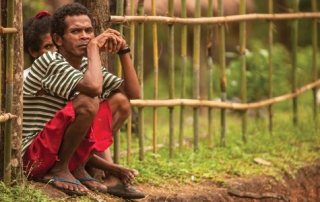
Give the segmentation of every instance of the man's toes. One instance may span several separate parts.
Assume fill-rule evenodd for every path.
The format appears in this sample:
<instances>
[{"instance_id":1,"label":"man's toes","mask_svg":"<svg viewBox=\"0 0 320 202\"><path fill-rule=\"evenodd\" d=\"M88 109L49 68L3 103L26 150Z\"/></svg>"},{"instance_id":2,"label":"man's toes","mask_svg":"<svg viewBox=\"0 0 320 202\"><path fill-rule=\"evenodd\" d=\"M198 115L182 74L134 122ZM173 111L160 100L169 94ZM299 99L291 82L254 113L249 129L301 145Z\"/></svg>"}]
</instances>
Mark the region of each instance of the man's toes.
<instances>
[{"instance_id":1,"label":"man's toes","mask_svg":"<svg viewBox=\"0 0 320 202\"><path fill-rule=\"evenodd\" d=\"M134 177L138 176L139 172L137 170L133 169L132 168L132 173L134 176Z\"/></svg>"}]
</instances>

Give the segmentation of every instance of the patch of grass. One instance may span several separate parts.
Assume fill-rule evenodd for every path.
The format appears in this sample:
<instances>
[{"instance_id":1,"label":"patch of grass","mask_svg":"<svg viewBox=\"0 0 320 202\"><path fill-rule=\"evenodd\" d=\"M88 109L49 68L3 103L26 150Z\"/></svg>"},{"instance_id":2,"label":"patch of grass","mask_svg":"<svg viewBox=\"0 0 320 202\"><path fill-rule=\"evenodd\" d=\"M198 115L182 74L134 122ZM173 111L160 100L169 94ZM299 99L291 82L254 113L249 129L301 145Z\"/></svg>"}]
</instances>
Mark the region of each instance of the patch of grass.
<instances>
[{"instance_id":1,"label":"patch of grass","mask_svg":"<svg viewBox=\"0 0 320 202\"><path fill-rule=\"evenodd\" d=\"M169 158L168 133L168 116L159 117L158 134L157 140L159 144L163 144L165 147L159 148L156 155L150 151L146 151L144 161L140 162L138 159L138 154L132 154L129 167L139 170L140 174L135 183L142 183L159 186L169 183L175 183L180 185L196 182L200 182L206 179L210 179L220 184L226 179L230 177L249 177L263 174L275 177L275 179L282 180L282 177L285 173L294 177L298 169L319 159L319 144L320 142L319 131L313 119L312 105L308 94L299 98L302 102L299 107L298 122L297 126L293 126L291 107L291 101L285 102L274 106L273 131L271 135L268 130L268 119L248 116L247 135L247 142L242 142L241 125L241 115L234 113L228 113L227 118L227 122L226 147L220 147L220 123L216 122L215 127L214 141L216 146L213 148L209 148L207 137L207 121L205 116L201 118L200 125L200 150L194 153L193 144L193 138L192 119L191 124L186 121L184 150L181 153L176 146L173 158ZM145 124L145 146L152 146L152 118L148 118ZM175 127L175 141L178 142L179 111L176 111L177 121ZM255 158L260 158L271 163L271 165L265 165L259 164L254 161ZM216 110L215 120L219 120L220 111ZM126 165L126 157L122 157L120 164ZM137 148L138 142L137 138L133 138L133 144ZM125 143L125 138L126 134L122 134L122 142ZM149 117L153 116L146 110L145 115ZM186 114L186 119L192 117L192 112L191 115ZM123 144L121 148L125 149L127 145Z\"/></svg>"},{"instance_id":2,"label":"patch of grass","mask_svg":"<svg viewBox=\"0 0 320 202\"><path fill-rule=\"evenodd\" d=\"M0 180L0 201L5 202L19 201L32 202L45 202L54 201L47 196L43 194L40 190L38 190L33 186L28 185L25 183L13 186L7 186L2 182Z\"/></svg>"}]
</instances>

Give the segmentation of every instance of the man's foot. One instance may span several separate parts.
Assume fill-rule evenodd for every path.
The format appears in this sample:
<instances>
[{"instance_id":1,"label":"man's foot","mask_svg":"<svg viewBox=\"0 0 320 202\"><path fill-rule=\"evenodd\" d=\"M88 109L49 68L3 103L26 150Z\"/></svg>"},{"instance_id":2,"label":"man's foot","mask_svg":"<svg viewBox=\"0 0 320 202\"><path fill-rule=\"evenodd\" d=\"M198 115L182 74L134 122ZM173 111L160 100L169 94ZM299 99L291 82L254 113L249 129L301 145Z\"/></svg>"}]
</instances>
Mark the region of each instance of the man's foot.
<instances>
[{"instance_id":1,"label":"man's foot","mask_svg":"<svg viewBox=\"0 0 320 202\"><path fill-rule=\"evenodd\" d=\"M97 191L103 193L108 193L108 190L105 185L102 189L100 185L96 179L90 177L86 177L84 178L80 178L76 180L78 180L85 186L89 189L93 191ZM90 185L89 182L93 182L94 186Z\"/></svg>"},{"instance_id":2,"label":"man's foot","mask_svg":"<svg viewBox=\"0 0 320 202\"><path fill-rule=\"evenodd\" d=\"M78 166L77 168L72 171L73 176L78 180L87 188L91 190L94 190L99 191L105 193L106 193L107 189L107 186L98 182L98 181L91 177L84 168L83 166Z\"/></svg>"},{"instance_id":3,"label":"man's foot","mask_svg":"<svg viewBox=\"0 0 320 202\"><path fill-rule=\"evenodd\" d=\"M75 178L70 172L68 169L64 169L66 170L52 171L51 171L48 173L42 179L56 188L70 195L85 195L88 191L88 189L77 180Z\"/></svg>"},{"instance_id":4,"label":"man's foot","mask_svg":"<svg viewBox=\"0 0 320 202\"><path fill-rule=\"evenodd\" d=\"M119 182L123 183L126 186L130 186L130 185L134 178L138 176L139 172L137 170L133 169L126 168L122 166L115 164L113 164L114 169L110 169L108 173L106 173L106 178L104 184L107 186L114 186L118 184L119 184ZM114 178L113 179L110 175L114 176Z\"/></svg>"}]
</instances>

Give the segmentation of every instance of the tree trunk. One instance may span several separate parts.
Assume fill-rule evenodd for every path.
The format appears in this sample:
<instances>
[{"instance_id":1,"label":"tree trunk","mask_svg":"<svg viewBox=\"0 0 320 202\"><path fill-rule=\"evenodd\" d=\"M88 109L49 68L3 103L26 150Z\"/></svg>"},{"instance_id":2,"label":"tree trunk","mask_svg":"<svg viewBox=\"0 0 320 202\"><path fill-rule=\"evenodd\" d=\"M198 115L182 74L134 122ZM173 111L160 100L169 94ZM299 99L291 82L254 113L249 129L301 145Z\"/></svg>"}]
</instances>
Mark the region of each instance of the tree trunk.
<instances>
[{"instance_id":1,"label":"tree trunk","mask_svg":"<svg viewBox=\"0 0 320 202\"><path fill-rule=\"evenodd\" d=\"M13 93L12 114L17 115L18 118L12 119L11 150L11 163L12 179L19 180L21 176L22 172L21 148L22 128L22 96L23 76L22 78L23 70L23 49L22 22L23 24L22 15L22 4L21 0L14 0L14 12L13 27L19 31L14 34L14 60ZM7 79L6 76L6 68L7 64L6 57L7 52L6 48L6 39L8 35L0 35L0 54L1 60L0 64L1 66L0 97L1 95L0 107L1 113L6 106L4 102L6 96L5 91L6 88L5 83ZM0 179L4 179L4 158L3 160L4 152L4 122L0 126L0 155L1 153L0 162ZM7 27L7 0L0 0L1 10L1 17L0 22L2 27Z\"/></svg>"},{"instance_id":2,"label":"tree trunk","mask_svg":"<svg viewBox=\"0 0 320 202\"><path fill-rule=\"evenodd\" d=\"M15 9L14 26L19 32L15 34L14 43L14 51L15 55L14 64L15 69L14 70L13 102L12 107L12 113L18 117L12 120L12 155L11 164L13 171L12 175L14 179L18 179L21 177L22 171L21 147L22 137L23 103L23 72L24 60L23 55L24 57L23 50L23 34L22 30L23 25L22 12L22 0L15 0Z\"/></svg>"}]
</instances>

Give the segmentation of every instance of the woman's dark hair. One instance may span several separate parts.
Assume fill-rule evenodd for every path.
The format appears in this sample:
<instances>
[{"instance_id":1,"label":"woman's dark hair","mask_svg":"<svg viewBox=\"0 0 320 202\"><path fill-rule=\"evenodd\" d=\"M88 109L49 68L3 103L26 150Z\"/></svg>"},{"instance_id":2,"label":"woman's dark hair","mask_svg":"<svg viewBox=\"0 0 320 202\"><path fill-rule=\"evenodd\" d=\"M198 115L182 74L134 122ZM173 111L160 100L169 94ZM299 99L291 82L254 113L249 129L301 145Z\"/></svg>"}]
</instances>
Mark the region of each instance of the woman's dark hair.
<instances>
[{"instance_id":1,"label":"woman's dark hair","mask_svg":"<svg viewBox=\"0 0 320 202\"><path fill-rule=\"evenodd\" d=\"M28 50L30 49L35 52L40 50L40 47L42 43L41 38L41 36L45 34L50 33L51 25L51 13L47 12L49 11L41 11L34 17L29 18L23 27L24 50L24 52L28 54L29 55L29 59L31 63L35 60L30 54Z\"/></svg>"},{"instance_id":2,"label":"woman's dark hair","mask_svg":"<svg viewBox=\"0 0 320 202\"><path fill-rule=\"evenodd\" d=\"M62 37L67 26L65 22L66 15L67 16L72 16L83 15L87 15L90 19L93 27L94 25L94 21L92 15L86 7L79 3L69 3L59 8L53 13L52 18L51 35L53 35L55 33L60 36ZM53 42L56 46L54 39Z\"/></svg>"}]
</instances>

